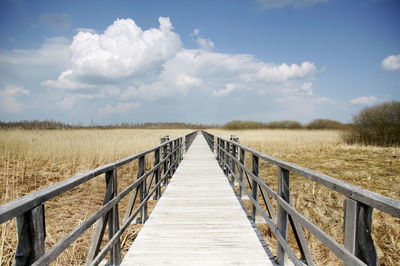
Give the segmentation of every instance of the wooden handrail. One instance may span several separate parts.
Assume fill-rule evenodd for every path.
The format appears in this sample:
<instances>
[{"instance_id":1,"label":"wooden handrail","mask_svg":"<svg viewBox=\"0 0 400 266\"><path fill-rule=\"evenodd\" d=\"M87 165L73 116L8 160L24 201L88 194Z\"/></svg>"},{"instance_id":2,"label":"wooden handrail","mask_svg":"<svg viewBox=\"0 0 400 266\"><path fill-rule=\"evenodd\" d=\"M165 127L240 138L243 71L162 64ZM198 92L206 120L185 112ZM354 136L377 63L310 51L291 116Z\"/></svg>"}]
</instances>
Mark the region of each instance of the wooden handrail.
<instances>
[{"instance_id":1,"label":"wooden handrail","mask_svg":"<svg viewBox=\"0 0 400 266\"><path fill-rule=\"evenodd\" d=\"M0 205L0 223L3 223L15 217L17 218L18 242L17 251L15 255L15 262L18 266L20 262L30 265L47 265L52 261L91 226L97 222L96 229L93 235L92 243L85 264L96 265L110 252L110 263L115 266L121 262L120 245L119 238L139 212L141 216L138 222L144 223L147 218L147 202L154 193L154 199L158 200L161 195L160 185L167 184L182 159L184 146L182 136L170 141L169 137L163 139L161 144L155 147L99 167L95 169L83 172L65 180L2 205ZM47 201L82 184L101 174L105 174L106 184L106 191L103 206L45 253L44 246L44 228L45 224L44 205ZM117 168L138 159L140 161L137 180L126 187L122 192L118 193L117 188ZM118 211L118 202L132 191L124 221L120 227ZM145 156L154 152L154 166L146 172L145 165ZM103 238L104 230L107 225L110 233L110 240L101 251L100 246ZM191 144L197 131L184 136ZM140 204L133 211L133 206L139 193L140 195ZM155 181L152 190L150 187L155 176ZM147 185L147 179L151 176L150 181Z\"/></svg>"},{"instance_id":2,"label":"wooden handrail","mask_svg":"<svg viewBox=\"0 0 400 266\"><path fill-rule=\"evenodd\" d=\"M260 213L278 240L277 261L282 264L286 252L296 265L308 264L313 266L313 262L301 225L308 230L335 254L347 265L355 265L376 264L378 260L370 233L372 208L376 208L395 217L400 217L400 201L372 192L331 177L291 163L286 162L240 144L237 137L231 136L230 140L215 136L205 131L201 131L212 151L215 143L217 159L221 167L227 176L231 176L231 181L236 180L239 184L239 193L245 192L249 197L252 203L251 217L255 220L256 212ZM308 179L340 193L346 196L344 218L345 246L339 244L295 209L290 200L289 179L290 172L298 174ZM273 191L258 175L259 159L266 161L278 167L278 192ZM287 242L287 234L288 218L301 253L301 260L297 257ZM278 218L274 217L272 207L266 194L276 200L278 205ZM252 169L248 169L244 161L245 152L250 153L252 160ZM261 190L266 208L265 212L258 202L258 188ZM243 179L243 173L248 179L251 191L248 190Z\"/></svg>"}]
</instances>

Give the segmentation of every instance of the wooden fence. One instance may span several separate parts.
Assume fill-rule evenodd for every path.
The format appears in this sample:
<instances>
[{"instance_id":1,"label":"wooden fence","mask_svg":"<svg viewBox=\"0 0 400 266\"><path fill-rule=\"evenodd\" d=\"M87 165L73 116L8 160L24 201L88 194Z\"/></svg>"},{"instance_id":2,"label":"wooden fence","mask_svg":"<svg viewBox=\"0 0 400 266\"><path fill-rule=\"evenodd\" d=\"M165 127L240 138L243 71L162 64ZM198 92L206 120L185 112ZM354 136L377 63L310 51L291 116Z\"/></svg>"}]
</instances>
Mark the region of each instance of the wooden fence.
<instances>
[{"instance_id":1,"label":"wooden fence","mask_svg":"<svg viewBox=\"0 0 400 266\"><path fill-rule=\"evenodd\" d=\"M17 224L18 244L14 261L14 265L46 265L50 263L74 241L93 225L97 222L95 231L92 237L92 244L89 250L86 261L86 265L98 265L110 251L110 265L119 265L121 261L121 254L120 237L139 213L138 222L143 223L147 220L147 203L150 197L154 195L153 199L158 200L161 195L161 186L164 181L166 185L182 159L183 151L183 141L182 136L171 141L168 136L161 138L162 143L153 148L125 158L76 175L70 178L0 206L0 224L16 217ZM45 214L44 210L46 201L62 194L102 174L105 174L106 190L102 207L46 252L44 247L45 231ZM117 187L117 169L138 159L138 167L137 179L118 194ZM122 224L119 222L118 203L131 192L131 194ZM154 154L154 166L146 172L146 155ZM188 149L197 133L196 131L185 136L185 148ZM107 224L109 233L109 240L105 246L99 250ZM139 195L140 203L134 210L134 202Z\"/></svg>"},{"instance_id":2,"label":"wooden fence","mask_svg":"<svg viewBox=\"0 0 400 266\"><path fill-rule=\"evenodd\" d=\"M398 218L400 217L400 201L366 190L331 177L269 156L243 145L239 144L238 137L232 136L229 140L215 136L205 131L201 131L213 152L216 146L217 160L227 176L231 178L231 183L235 180L239 183L238 193L241 197L243 192L247 194L252 203L252 211L251 216L255 220L257 211L263 217L278 241L277 256L278 263L283 264L285 255L288 255L295 265L314 265L313 260L302 227L306 229L312 234L347 265L379 265L371 233L372 212L373 208L380 210ZM342 194L346 197L344 209L344 246L340 244L296 210L291 202L289 185L290 171ZM260 159L278 167L278 192L273 190L263 182L259 175L259 163ZM288 220L291 227L301 254L301 258L297 257L287 242ZM276 216L269 198L270 197L276 200L278 207ZM252 166L250 170L245 163L246 154L251 156ZM259 191L266 208L262 208L259 202ZM248 191L244 178L245 176L251 190Z\"/></svg>"}]
</instances>

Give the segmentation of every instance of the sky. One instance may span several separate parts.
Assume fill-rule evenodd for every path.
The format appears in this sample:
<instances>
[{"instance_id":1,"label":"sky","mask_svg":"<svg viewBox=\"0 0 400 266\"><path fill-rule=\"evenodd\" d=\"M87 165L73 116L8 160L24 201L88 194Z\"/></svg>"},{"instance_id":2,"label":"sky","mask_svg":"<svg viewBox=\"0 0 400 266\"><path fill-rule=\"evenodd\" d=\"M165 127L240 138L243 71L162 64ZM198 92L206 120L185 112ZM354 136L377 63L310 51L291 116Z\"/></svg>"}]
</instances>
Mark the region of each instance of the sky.
<instances>
[{"instance_id":1,"label":"sky","mask_svg":"<svg viewBox=\"0 0 400 266\"><path fill-rule=\"evenodd\" d=\"M225 123L232 120L250 120L259 121L296 120L303 123L319 118L351 122L354 115L367 106L400 99L400 0L283 0L121 1L102 0L96 1L46 1L0 0L0 121L39 120L51 119L69 123L95 124L153 122Z\"/></svg>"}]
</instances>

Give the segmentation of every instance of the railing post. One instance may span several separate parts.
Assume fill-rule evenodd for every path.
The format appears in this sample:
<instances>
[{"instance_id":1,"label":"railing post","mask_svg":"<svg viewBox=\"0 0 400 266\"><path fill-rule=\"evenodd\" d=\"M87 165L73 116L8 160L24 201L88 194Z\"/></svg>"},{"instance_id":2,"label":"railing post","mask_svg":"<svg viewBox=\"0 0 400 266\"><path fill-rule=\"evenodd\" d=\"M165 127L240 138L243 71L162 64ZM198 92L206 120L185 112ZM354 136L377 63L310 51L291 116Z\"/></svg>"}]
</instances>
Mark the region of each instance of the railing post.
<instances>
[{"instance_id":1,"label":"railing post","mask_svg":"<svg viewBox=\"0 0 400 266\"><path fill-rule=\"evenodd\" d=\"M346 249L366 263L368 265L379 265L379 263L371 234L372 214L372 208L368 206L358 202L350 198L346 198L345 202L344 215L344 245Z\"/></svg>"},{"instance_id":2,"label":"railing post","mask_svg":"<svg viewBox=\"0 0 400 266\"><path fill-rule=\"evenodd\" d=\"M176 169L176 165L178 157L177 154L177 150L176 150L178 146L177 140L175 140L173 141L174 145L173 147L174 151L173 153L174 153L173 169L173 174L175 173ZM171 176L172 178L172 175Z\"/></svg>"},{"instance_id":3,"label":"railing post","mask_svg":"<svg viewBox=\"0 0 400 266\"><path fill-rule=\"evenodd\" d=\"M227 144L225 140L222 140L222 168L225 175L227 176L227 169L225 165L226 165L227 161L227 154L226 156L227 150Z\"/></svg>"},{"instance_id":4,"label":"railing post","mask_svg":"<svg viewBox=\"0 0 400 266\"><path fill-rule=\"evenodd\" d=\"M170 159L171 157L170 164L170 174L169 178L170 178L173 176L174 170L175 153L174 151L175 147L175 141L171 141L170 144L170 151L171 155Z\"/></svg>"},{"instance_id":5,"label":"railing post","mask_svg":"<svg viewBox=\"0 0 400 266\"><path fill-rule=\"evenodd\" d=\"M109 239L110 239L116 234L119 229L119 222L118 203L113 206L111 215L109 215ZM121 259L120 240L118 239L114 244L110 251L110 259L111 265L118 265L121 263ZM113 198L117 196L118 192L117 187L118 189L117 180L117 172L115 168L109 172L106 173L110 175L111 175L112 181Z\"/></svg>"},{"instance_id":6,"label":"railing post","mask_svg":"<svg viewBox=\"0 0 400 266\"><path fill-rule=\"evenodd\" d=\"M138 178L142 176L145 172L145 155L143 155L139 157L139 162L138 160L139 167ZM139 185L140 192L139 196L140 198L140 202L141 204L146 196L146 179L148 178L144 178L140 186ZM142 216L137 219L137 223L145 223L145 222L147 219L147 203L145 203L142 207L140 212Z\"/></svg>"},{"instance_id":7,"label":"railing post","mask_svg":"<svg viewBox=\"0 0 400 266\"><path fill-rule=\"evenodd\" d=\"M155 152L154 166L158 164L160 161L160 149L156 149ZM155 184L158 184L160 177L160 170L161 166L158 166L155 172ZM154 200L158 200L160 198L161 192L161 186L159 185L157 185L156 192L155 190L156 194L153 198Z\"/></svg>"},{"instance_id":8,"label":"railing post","mask_svg":"<svg viewBox=\"0 0 400 266\"><path fill-rule=\"evenodd\" d=\"M113 219L114 215L113 213L113 209L109 210L97 223L92 237L92 241L86 260L86 265L90 265L95 257L96 257L100 248L103 238L106 226L109 225L109 232L112 233L113 231ZM114 185L113 170L105 172L105 177L106 188L103 205L107 204L114 196ZM128 219L130 215L135 201L136 195L132 194L132 195L128 204L127 211L125 215L125 219ZM140 170L139 168L138 177L140 176Z\"/></svg>"},{"instance_id":9,"label":"railing post","mask_svg":"<svg viewBox=\"0 0 400 266\"><path fill-rule=\"evenodd\" d=\"M239 147L240 153L240 162L243 166L245 163L245 153L244 149L240 148ZM239 172L239 178L242 183L244 182L244 171L242 167L240 167ZM239 196L242 197L242 187L243 186L239 185Z\"/></svg>"},{"instance_id":10,"label":"railing post","mask_svg":"<svg viewBox=\"0 0 400 266\"><path fill-rule=\"evenodd\" d=\"M214 153L215 148L214 147L215 143L215 139L213 134L212 136L210 135L211 149L212 153Z\"/></svg>"},{"instance_id":11,"label":"railing post","mask_svg":"<svg viewBox=\"0 0 400 266\"><path fill-rule=\"evenodd\" d=\"M253 153L252 158L252 173L256 176L258 177L259 173L259 158L255 155ZM258 201L258 185L255 179L253 177L252 180L252 197L257 203ZM257 211L256 206L253 202L252 207L252 217L255 222L255 220Z\"/></svg>"},{"instance_id":12,"label":"railing post","mask_svg":"<svg viewBox=\"0 0 400 266\"><path fill-rule=\"evenodd\" d=\"M220 164L220 146L219 148L220 142L220 140L217 136L217 153L216 151L217 158L216 158L218 163Z\"/></svg>"},{"instance_id":13,"label":"railing post","mask_svg":"<svg viewBox=\"0 0 400 266\"><path fill-rule=\"evenodd\" d=\"M231 170L232 168L231 177L231 181L233 184L235 180L233 176L235 174L236 176L236 166L235 159L232 159L231 162ZM232 143L232 156L235 158L237 158L237 149L236 145ZM239 143L239 138L233 135L231 135L230 139L235 142L238 143Z\"/></svg>"},{"instance_id":14,"label":"railing post","mask_svg":"<svg viewBox=\"0 0 400 266\"><path fill-rule=\"evenodd\" d=\"M39 257L43 255L45 251L45 218L44 205L42 204L16 217L17 228L18 242L17 249L15 254L14 261L13 265L29 265L36 261Z\"/></svg>"},{"instance_id":15,"label":"railing post","mask_svg":"<svg viewBox=\"0 0 400 266\"><path fill-rule=\"evenodd\" d=\"M164 179L163 186L166 186L168 183L168 174L166 175L168 167L168 163L169 159L168 159L164 162L163 167L163 176L165 175ZM167 157L168 153L168 144L167 144L163 146L163 153L162 158L165 159ZM161 143L163 143L169 140L169 136L165 136L161 138Z\"/></svg>"},{"instance_id":16,"label":"railing post","mask_svg":"<svg viewBox=\"0 0 400 266\"><path fill-rule=\"evenodd\" d=\"M278 167L278 195L282 198L289 203L290 199L289 186L289 171L283 168ZM278 202L278 216L277 220L278 226L278 230L282 237L287 241L288 218L287 212L281 207ZM278 242L277 251L277 260L279 264L284 264L286 254L283 247Z\"/></svg>"}]
</instances>

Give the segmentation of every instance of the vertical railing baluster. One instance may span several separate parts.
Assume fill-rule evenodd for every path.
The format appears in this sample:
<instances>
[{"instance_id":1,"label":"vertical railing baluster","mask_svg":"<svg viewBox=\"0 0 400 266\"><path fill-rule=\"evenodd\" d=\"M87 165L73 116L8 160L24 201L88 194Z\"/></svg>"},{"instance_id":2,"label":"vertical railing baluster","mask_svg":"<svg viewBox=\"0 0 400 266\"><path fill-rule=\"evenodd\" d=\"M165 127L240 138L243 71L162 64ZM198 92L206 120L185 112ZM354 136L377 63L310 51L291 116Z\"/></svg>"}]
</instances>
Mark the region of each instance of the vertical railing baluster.
<instances>
[{"instance_id":1,"label":"vertical railing baluster","mask_svg":"<svg viewBox=\"0 0 400 266\"><path fill-rule=\"evenodd\" d=\"M163 175L164 177L163 186L166 186L168 182L168 159L164 161L163 166ZM163 160L167 157L168 151L168 146L167 144L163 146Z\"/></svg>"},{"instance_id":2,"label":"vertical railing baluster","mask_svg":"<svg viewBox=\"0 0 400 266\"><path fill-rule=\"evenodd\" d=\"M170 146L171 159L170 162L170 173L169 177L170 179L173 175L174 171L175 151L174 153L175 146L175 141L171 141Z\"/></svg>"},{"instance_id":3,"label":"vertical railing baluster","mask_svg":"<svg viewBox=\"0 0 400 266\"><path fill-rule=\"evenodd\" d=\"M220 164L220 146L219 148L220 142L220 140L217 136L217 153L216 151L217 158L216 158L218 163Z\"/></svg>"},{"instance_id":4,"label":"vertical railing baluster","mask_svg":"<svg viewBox=\"0 0 400 266\"><path fill-rule=\"evenodd\" d=\"M232 144L232 155L235 159L233 159L232 158L231 163L232 174L231 172L232 181L230 182L234 183L235 180L234 175L236 175L236 167L235 158L236 160L237 154L237 149L236 145Z\"/></svg>"},{"instance_id":5,"label":"vertical railing baluster","mask_svg":"<svg viewBox=\"0 0 400 266\"><path fill-rule=\"evenodd\" d=\"M376 251L373 240L371 236L372 212L373 209L370 207L350 198L346 198L345 202L344 215L344 245L346 249L366 263L368 265L380 265L377 257Z\"/></svg>"},{"instance_id":6,"label":"vertical railing baluster","mask_svg":"<svg viewBox=\"0 0 400 266\"><path fill-rule=\"evenodd\" d=\"M155 200L158 200L160 198L161 192L161 186L159 185L156 184L158 184L160 177L160 170L161 166L159 166L155 171L155 184L157 185L156 191L155 190L156 195L152 198ZM155 167L160 161L160 148L155 150L154 165Z\"/></svg>"},{"instance_id":7,"label":"vertical railing baluster","mask_svg":"<svg viewBox=\"0 0 400 266\"><path fill-rule=\"evenodd\" d=\"M139 186L139 189L140 193L139 195L140 201L141 204L146 196L146 179L148 178L144 178L142 182ZM139 162L138 160L139 167L138 178L144 175L145 173L145 155L143 155L139 157ZM147 219L147 203L145 203L142 207L140 212L142 216L137 219L137 223L145 223L145 222Z\"/></svg>"},{"instance_id":8,"label":"vertical railing baluster","mask_svg":"<svg viewBox=\"0 0 400 266\"><path fill-rule=\"evenodd\" d=\"M44 205L42 204L16 217L17 229L18 243L13 265L29 265L36 261L39 257L43 255L45 251L45 220Z\"/></svg>"},{"instance_id":9,"label":"vertical railing baluster","mask_svg":"<svg viewBox=\"0 0 400 266\"><path fill-rule=\"evenodd\" d=\"M259 174L259 159L256 155L252 154L252 172L257 178ZM252 197L257 203L258 201L258 185L255 179L256 178L252 178ZM256 206L253 202L252 207L252 217L255 222L257 211Z\"/></svg>"},{"instance_id":10,"label":"vertical railing baluster","mask_svg":"<svg viewBox=\"0 0 400 266\"><path fill-rule=\"evenodd\" d=\"M112 215L113 217L112 211L114 210L110 210L97 222L94 233L93 233L91 246L88 253L86 260L86 265L90 265L95 257L96 257L99 251L107 224L109 225L109 231L111 231L112 225ZM105 172L105 176L106 190L103 202L103 205L107 204L114 196L113 181L113 170ZM134 203L135 196L136 195L132 194L127 209L126 216L125 214L126 220L130 216ZM110 226L111 223L111 228Z\"/></svg>"},{"instance_id":11,"label":"vertical railing baluster","mask_svg":"<svg viewBox=\"0 0 400 266\"><path fill-rule=\"evenodd\" d=\"M109 239L110 239L116 234L119 229L119 222L118 203L116 203L113 207L111 211L112 211L112 215L109 215ZM113 246L110 250L110 253L111 265L119 265L121 262L121 257L120 242L119 237ZM111 172L112 178L113 196L112 198L116 197L118 193L117 172L116 168L114 168Z\"/></svg>"},{"instance_id":12,"label":"vertical railing baluster","mask_svg":"<svg viewBox=\"0 0 400 266\"><path fill-rule=\"evenodd\" d=\"M290 203L289 180L289 171L283 168L278 167L278 195L282 198L287 202ZM287 212L281 207L278 202L278 216L277 220L278 226L278 230L282 237L287 241L288 218ZM284 264L285 256L285 251L283 247L278 242L277 251L277 260L279 264Z\"/></svg>"},{"instance_id":13,"label":"vertical railing baluster","mask_svg":"<svg viewBox=\"0 0 400 266\"><path fill-rule=\"evenodd\" d=\"M212 153L214 153L215 149L215 138L213 134L211 137L211 141Z\"/></svg>"},{"instance_id":14,"label":"vertical railing baluster","mask_svg":"<svg viewBox=\"0 0 400 266\"><path fill-rule=\"evenodd\" d=\"M245 163L245 152L243 148L240 148L240 162L243 166ZM244 181L244 171L242 167L240 167L239 172L239 177L241 182L243 183ZM242 197L242 187L240 184L239 189L239 196Z\"/></svg>"},{"instance_id":15,"label":"vertical railing baluster","mask_svg":"<svg viewBox=\"0 0 400 266\"><path fill-rule=\"evenodd\" d=\"M231 150L233 158L231 161L231 167L232 171L231 181L233 184L235 180L233 176L234 175L236 175L236 164L235 160L237 159L237 148L236 144L232 143L231 148L232 146ZM238 143L239 143L239 138L233 135L231 135L230 139L235 142Z\"/></svg>"}]
</instances>

